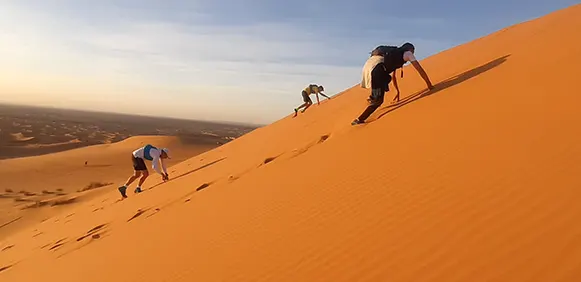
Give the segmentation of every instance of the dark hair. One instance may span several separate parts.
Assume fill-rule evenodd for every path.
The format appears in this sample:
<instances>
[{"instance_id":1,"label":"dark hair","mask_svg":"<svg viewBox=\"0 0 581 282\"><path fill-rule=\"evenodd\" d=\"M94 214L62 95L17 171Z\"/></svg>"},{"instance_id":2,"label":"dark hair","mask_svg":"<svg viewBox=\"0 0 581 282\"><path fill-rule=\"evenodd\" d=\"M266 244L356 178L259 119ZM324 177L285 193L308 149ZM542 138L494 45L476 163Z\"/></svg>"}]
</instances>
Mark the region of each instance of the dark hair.
<instances>
[{"instance_id":1,"label":"dark hair","mask_svg":"<svg viewBox=\"0 0 581 282\"><path fill-rule=\"evenodd\" d=\"M415 50L415 49L414 45L408 42L407 42L403 44L400 48L406 51L408 51Z\"/></svg>"}]
</instances>

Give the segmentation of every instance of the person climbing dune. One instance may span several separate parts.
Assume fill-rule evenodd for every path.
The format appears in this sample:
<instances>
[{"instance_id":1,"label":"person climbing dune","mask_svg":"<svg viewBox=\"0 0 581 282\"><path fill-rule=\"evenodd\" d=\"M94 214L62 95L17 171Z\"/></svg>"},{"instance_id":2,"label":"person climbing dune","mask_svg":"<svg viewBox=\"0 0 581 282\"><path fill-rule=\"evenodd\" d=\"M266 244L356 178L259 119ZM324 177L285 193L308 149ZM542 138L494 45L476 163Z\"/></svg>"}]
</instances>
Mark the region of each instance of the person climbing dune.
<instances>
[{"instance_id":1,"label":"person climbing dune","mask_svg":"<svg viewBox=\"0 0 581 282\"><path fill-rule=\"evenodd\" d=\"M302 92L302 95L304 103L298 107L294 109L295 113L293 117L295 117L298 115L298 111L302 108L305 108L300 112L303 113L313 104L311 99L309 96L312 94L316 94L317 102L318 105L320 105L319 97L319 93L322 96L327 98L328 99L332 99L323 93L324 89L324 87L313 84L311 84L305 88Z\"/></svg>"},{"instance_id":2,"label":"person climbing dune","mask_svg":"<svg viewBox=\"0 0 581 282\"><path fill-rule=\"evenodd\" d=\"M361 86L363 88L371 89L371 93L368 99L369 105L358 118L353 121L352 125L364 123L367 118L384 102L384 94L389 91L389 84L392 80L391 74L393 74L393 83L397 92L393 102L399 102L400 91L397 83L396 70L403 67L406 62L410 62L426 83L429 90L434 88L427 74L420 64L416 59L414 55L415 51L414 45L410 43L406 43L399 47L391 46L378 46L372 51L370 57L366 62L363 68ZM403 76L403 68L402 70L402 78Z\"/></svg>"},{"instance_id":3,"label":"person climbing dune","mask_svg":"<svg viewBox=\"0 0 581 282\"><path fill-rule=\"evenodd\" d=\"M126 182L124 185L118 188L123 198L127 198L126 190L128 186L132 184L137 178L140 178L138 185L134 191L134 193L138 193L142 192L141 188L145 180L149 177L149 173L144 160L152 161L152 168L161 175L164 182L169 180L169 175L167 171L164 159L169 159L169 149L165 148L159 149L149 144L148 144L132 152L131 158L133 165L134 173ZM162 170L158 167L161 165Z\"/></svg>"}]
</instances>

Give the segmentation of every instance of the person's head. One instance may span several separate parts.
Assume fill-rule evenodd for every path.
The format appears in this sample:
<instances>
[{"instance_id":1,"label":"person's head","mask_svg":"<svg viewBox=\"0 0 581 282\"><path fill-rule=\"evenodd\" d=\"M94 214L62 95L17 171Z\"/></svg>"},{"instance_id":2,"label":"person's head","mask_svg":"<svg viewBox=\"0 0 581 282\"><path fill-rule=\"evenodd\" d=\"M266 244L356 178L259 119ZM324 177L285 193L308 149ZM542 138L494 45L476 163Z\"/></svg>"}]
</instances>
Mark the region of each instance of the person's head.
<instances>
[{"instance_id":1,"label":"person's head","mask_svg":"<svg viewBox=\"0 0 581 282\"><path fill-rule=\"evenodd\" d=\"M170 157L169 150L168 148L165 148L161 149L161 158L164 159L169 159Z\"/></svg>"},{"instance_id":2,"label":"person's head","mask_svg":"<svg viewBox=\"0 0 581 282\"><path fill-rule=\"evenodd\" d=\"M415 46L412 44L408 42L406 43L405 43L400 47L402 50L409 51L413 53L415 53Z\"/></svg>"},{"instance_id":3,"label":"person's head","mask_svg":"<svg viewBox=\"0 0 581 282\"><path fill-rule=\"evenodd\" d=\"M370 56L384 56L388 53L387 46L383 46L378 46L373 50L371 51Z\"/></svg>"},{"instance_id":4,"label":"person's head","mask_svg":"<svg viewBox=\"0 0 581 282\"><path fill-rule=\"evenodd\" d=\"M324 88L321 84L319 87L318 85L318 90L319 92L323 92L324 90Z\"/></svg>"}]
</instances>

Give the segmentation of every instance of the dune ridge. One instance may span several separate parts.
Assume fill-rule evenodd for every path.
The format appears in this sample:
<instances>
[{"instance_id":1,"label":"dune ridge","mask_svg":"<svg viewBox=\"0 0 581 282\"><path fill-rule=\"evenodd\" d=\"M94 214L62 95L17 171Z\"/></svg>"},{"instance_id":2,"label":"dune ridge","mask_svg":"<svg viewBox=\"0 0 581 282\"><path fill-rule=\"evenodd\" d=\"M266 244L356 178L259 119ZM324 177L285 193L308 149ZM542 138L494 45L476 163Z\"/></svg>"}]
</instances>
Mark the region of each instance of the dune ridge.
<instances>
[{"instance_id":1,"label":"dune ridge","mask_svg":"<svg viewBox=\"0 0 581 282\"><path fill-rule=\"evenodd\" d=\"M266 127L259 128L231 142L175 165L169 182L153 186L143 193L121 201L115 191L79 206L71 216L60 215L0 241L0 276L3 281L31 281L42 278L63 281L560 281L576 281L581 275L581 207L578 203L580 192L581 147L579 97L574 91L581 54L575 52L581 44L578 28L581 24L581 4L520 24L427 58L422 63L437 88L429 93L422 92L425 86L409 67L401 84L403 102L393 105L385 104L362 127L348 125L366 106L367 91L356 86L294 118L286 117ZM567 55L567 64L556 54L546 54L549 44Z\"/></svg>"}]
</instances>

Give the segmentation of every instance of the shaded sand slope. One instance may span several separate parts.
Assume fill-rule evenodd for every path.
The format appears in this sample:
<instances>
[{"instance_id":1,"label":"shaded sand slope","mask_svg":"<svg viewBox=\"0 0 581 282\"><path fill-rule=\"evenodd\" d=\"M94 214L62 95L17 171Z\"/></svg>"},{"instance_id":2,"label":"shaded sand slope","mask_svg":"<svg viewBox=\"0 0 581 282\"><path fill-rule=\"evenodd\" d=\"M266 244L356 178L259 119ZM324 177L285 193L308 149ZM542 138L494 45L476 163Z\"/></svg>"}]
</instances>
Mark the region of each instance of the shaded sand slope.
<instances>
[{"instance_id":1,"label":"shaded sand slope","mask_svg":"<svg viewBox=\"0 0 581 282\"><path fill-rule=\"evenodd\" d=\"M294 119L286 118L175 166L175 179L119 203L114 192L78 208L71 217L58 216L0 242L0 276L3 281L31 281L42 278L63 281L558 281L577 281L581 274L581 211L578 173L581 169L581 137L577 128L581 121L581 112L576 109L581 98L575 92L580 41L581 8L580 4L537 20L514 26L432 57L422 62L438 87L431 95L418 96L424 85L410 69L402 83L404 102L380 109L365 126L352 127L348 124L365 106L366 91L355 87ZM567 61L554 55L544 56L548 44L567 54Z\"/></svg>"}]
</instances>

